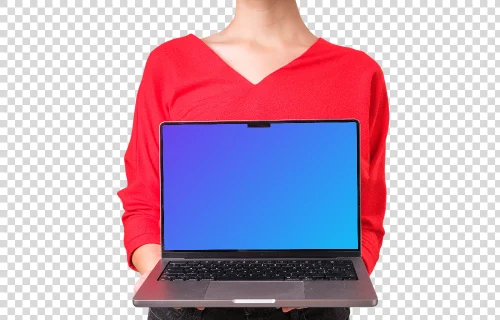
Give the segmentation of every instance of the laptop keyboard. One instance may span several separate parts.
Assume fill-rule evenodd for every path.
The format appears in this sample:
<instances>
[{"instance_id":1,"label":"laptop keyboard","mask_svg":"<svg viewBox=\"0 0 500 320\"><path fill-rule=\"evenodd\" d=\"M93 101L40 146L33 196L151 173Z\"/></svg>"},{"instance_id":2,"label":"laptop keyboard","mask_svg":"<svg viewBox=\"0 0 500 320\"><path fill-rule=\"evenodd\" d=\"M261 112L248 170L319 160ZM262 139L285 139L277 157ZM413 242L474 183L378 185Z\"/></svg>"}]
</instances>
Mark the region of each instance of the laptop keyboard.
<instances>
[{"instance_id":1,"label":"laptop keyboard","mask_svg":"<svg viewBox=\"0 0 500 320\"><path fill-rule=\"evenodd\" d=\"M226 280L282 280L286 281L299 280L358 280L355 269L351 260L242 260L199 260L193 261L174 262L169 262L159 279L160 280L180 281L209 280L219 281Z\"/></svg>"}]
</instances>

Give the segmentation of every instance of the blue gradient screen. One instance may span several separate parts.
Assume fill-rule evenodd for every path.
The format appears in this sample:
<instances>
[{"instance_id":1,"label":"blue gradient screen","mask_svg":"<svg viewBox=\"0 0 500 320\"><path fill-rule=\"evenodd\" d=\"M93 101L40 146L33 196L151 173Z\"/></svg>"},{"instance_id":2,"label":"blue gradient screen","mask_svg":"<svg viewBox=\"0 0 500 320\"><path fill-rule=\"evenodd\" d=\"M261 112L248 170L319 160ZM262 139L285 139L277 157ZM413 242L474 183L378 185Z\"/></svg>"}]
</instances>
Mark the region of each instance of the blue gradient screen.
<instances>
[{"instance_id":1,"label":"blue gradient screen","mask_svg":"<svg viewBox=\"0 0 500 320\"><path fill-rule=\"evenodd\" d=\"M303 249L358 249L357 129L355 122L326 122L300 123L271 123L270 127L247 127L246 123L226 124L169 124L161 126L162 142L164 233L164 250L280 250Z\"/></svg>"}]
</instances>

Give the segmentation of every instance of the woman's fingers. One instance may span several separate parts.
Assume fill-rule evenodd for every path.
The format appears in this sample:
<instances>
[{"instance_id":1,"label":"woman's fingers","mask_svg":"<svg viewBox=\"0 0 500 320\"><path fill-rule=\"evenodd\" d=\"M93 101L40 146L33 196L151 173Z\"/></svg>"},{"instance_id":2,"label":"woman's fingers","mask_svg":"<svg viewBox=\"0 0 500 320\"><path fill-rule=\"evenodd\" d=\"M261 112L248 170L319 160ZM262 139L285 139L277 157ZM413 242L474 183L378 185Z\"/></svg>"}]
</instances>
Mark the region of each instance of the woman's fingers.
<instances>
[{"instance_id":1,"label":"woman's fingers","mask_svg":"<svg viewBox=\"0 0 500 320\"><path fill-rule=\"evenodd\" d=\"M294 309L299 309L308 308L306 307L291 308L286 308L284 307L282 308L283 312L288 312Z\"/></svg>"},{"instance_id":2,"label":"woman's fingers","mask_svg":"<svg viewBox=\"0 0 500 320\"><path fill-rule=\"evenodd\" d=\"M299 309L308 308L306 307L290 308L286 308L284 307L282 308L283 312L288 312L294 309ZM204 307L197 307L198 310L203 310L206 308ZM181 309L181 307L175 307L175 309Z\"/></svg>"},{"instance_id":3,"label":"woman's fingers","mask_svg":"<svg viewBox=\"0 0 500 320\"><path fill-rule=\"evenodd\" d=\"M149 274L150 274L151 270L149 270L141 275L141 276L135 284L134 287L134 293L136 293L142 285Z\"/></svg>"}]
</instances>

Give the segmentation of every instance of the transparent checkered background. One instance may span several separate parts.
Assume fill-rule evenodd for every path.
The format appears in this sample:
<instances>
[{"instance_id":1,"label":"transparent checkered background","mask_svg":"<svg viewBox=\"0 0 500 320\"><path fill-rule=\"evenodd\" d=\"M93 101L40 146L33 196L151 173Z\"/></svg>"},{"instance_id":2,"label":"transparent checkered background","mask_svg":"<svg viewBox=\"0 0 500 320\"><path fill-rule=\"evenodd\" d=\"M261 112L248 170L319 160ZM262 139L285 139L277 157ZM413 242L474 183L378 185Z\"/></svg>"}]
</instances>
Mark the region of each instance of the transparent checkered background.
<instances>
[{"instance_id":1,"label":"transparent checkered background","mask_svg":"<svg viewBox=\"0 0 500 320\"><path fill-rule=\"evenodd\" d=\"M111 1L88 1L75 7L63 1L2 1L0 6L0 317L8 315L8 319L85 319L126 317L144 320L147 309L135 308L131 301L134 283L139 275L128 269L122 244L121 203L115 193L126 185L123 157L129 140L136 92L148 53L161 42L193 32L202 38L223 29L232 19L234 1ZM388 204L385 222L386 232L380 259L371 277L381 300L375 308L352 308L353 319L454 319L491 318L500 313L498 265L500 254L498 204L500 187L498 158L500 131L499 100L500 63L498 34L500 10L493 1L378 1L300 1L301 13L308 26L315 34L335 43L365 51L379 62L385 72L390 104L390 121L386 169Z\"/></svg>"}]
</instances>

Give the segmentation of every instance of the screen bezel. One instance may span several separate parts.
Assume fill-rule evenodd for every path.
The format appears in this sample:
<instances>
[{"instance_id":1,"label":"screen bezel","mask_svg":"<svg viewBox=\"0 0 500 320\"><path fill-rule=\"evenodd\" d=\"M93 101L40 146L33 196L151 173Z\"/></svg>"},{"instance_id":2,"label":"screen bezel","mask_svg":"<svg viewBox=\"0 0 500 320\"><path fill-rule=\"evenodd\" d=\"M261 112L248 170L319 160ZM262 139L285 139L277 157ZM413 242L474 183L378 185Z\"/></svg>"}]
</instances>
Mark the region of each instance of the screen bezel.
<instances>
[{"instance_id":1,"label":"screen bezel","mask_svg":"<svg viewBox=\"0 0 500 320\"><path fill-rule=\"evenodd\" d=\"M241 120L201 121L166 121L159 124L159 131L160 191L160 226L161 240L162 258L184 258L189 259L196 258L201 259L208 258L212 259L223 258L322 258L347 257L361 257L361 243L362 241L360 213L361 215L361 187L360 164L360 122L356 119L319 119L309 120L288 119L286 120ZM317 123L320 122L354 122L356 126L357 156L357 181L358 209L357 216L358 238L358 249L300 249L266 250L168 250L164 249L164 233L163 229L164 211L163 200L164 195L163 188L163 140L162 127L168 125L178 125L201 124L211 125L222 124L245 124L256 127L268 127L269 125L283 123Z\"/></svg>"}]
</instances>

